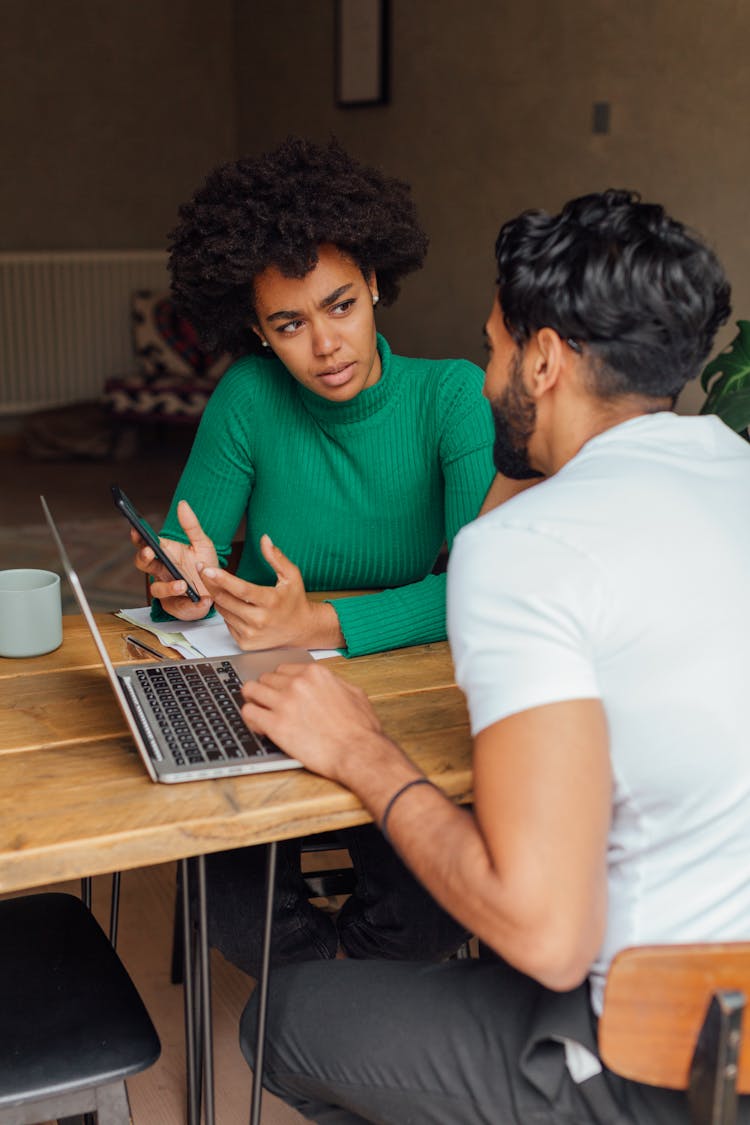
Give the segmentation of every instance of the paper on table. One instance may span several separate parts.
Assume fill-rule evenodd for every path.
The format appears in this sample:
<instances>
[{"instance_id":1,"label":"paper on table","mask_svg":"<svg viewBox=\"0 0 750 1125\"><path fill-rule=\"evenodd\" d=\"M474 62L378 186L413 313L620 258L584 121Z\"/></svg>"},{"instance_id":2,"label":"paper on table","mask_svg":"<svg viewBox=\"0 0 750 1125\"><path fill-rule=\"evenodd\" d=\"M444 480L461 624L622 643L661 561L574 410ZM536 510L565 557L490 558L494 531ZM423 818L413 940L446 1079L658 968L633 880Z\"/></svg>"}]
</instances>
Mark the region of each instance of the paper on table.
<instances>
[{"instance_id":1,"label":"paper on table","mask_svg":"<svg viewBox=\"0 0 750 1125\"><path fill-rule=\"evenodd\" d=\"M150 632L157 637L162 644L177 651L184 657L193 658L203 655L200 651L189 644L187 640L181 632L171 632L159 624L152 621L149 607L137 608L117 611L116 616Z\"/></svg>"},{"instance_id":2,"label":"paper on table","mask_svg":"<svg viewBox=\"0 0 750 1125\"><path fill-rule=\"evenodd\" d=\"M179 622L180 632L167 632L167 623L152 622L149 607L133 608L118 611L117 616L153 633L165 645L176 649L184 655L213 657L238 654L242 651L233 639L223 619L219 616L188 622ZM313 659L324 659L340 655L337 649L310 650Z\"/></svg>"}]
</instances>

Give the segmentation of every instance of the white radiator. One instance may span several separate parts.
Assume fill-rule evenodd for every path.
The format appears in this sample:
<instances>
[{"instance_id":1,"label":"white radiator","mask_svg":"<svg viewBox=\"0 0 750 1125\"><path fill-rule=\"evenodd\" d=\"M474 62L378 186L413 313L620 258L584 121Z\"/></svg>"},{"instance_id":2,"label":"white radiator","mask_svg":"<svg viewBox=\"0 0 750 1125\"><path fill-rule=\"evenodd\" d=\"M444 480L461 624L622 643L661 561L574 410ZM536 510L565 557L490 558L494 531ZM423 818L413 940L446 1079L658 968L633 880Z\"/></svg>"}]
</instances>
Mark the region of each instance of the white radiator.
<instances>
[{"instance_id":1,"label":"white radiator","mask_svg":"<svg viewBox=\"0 0 750 1125\"><path fill-rule=\"evenodd\" d=\"M0 253L0 414L19 413L99 397L106 377L127 373L135 367L130 320L130 295L135 289L167 289L166 253L160 251L95 251Z\"/></svg>"}]
</instances>

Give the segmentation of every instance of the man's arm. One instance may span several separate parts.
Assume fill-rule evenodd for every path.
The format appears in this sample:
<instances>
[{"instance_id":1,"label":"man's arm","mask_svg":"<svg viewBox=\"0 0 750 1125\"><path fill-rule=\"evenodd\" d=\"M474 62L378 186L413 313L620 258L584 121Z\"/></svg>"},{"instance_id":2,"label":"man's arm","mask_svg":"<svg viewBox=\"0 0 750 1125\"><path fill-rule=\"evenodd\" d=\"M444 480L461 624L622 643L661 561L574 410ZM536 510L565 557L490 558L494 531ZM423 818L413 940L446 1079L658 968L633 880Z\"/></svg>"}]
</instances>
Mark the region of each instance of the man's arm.
<instances>
[{"instance_id":1,"label":"man's arm","mask_svg":"<svg viewBox=\"0 0 750 1125\"><path fill-rule=\"evenodd\" d=\"M456 807L437 790L425 785L411 787L393 804L388 820L389 838L415 874L446 909L510 963L552 989L569 989L583 980L603 938L606 912L606 845L610 814L611 784L606 723L599 700L578 700L535 708L501 720L480 733L475 741L474 816ZM379 824L390 798L406 782L421 775L400 749L386 737L364 693L344 683L323 666L289 665L244 686L246 722L270 737L309 768L351 788Z\"/></svg>"}]
</instances>

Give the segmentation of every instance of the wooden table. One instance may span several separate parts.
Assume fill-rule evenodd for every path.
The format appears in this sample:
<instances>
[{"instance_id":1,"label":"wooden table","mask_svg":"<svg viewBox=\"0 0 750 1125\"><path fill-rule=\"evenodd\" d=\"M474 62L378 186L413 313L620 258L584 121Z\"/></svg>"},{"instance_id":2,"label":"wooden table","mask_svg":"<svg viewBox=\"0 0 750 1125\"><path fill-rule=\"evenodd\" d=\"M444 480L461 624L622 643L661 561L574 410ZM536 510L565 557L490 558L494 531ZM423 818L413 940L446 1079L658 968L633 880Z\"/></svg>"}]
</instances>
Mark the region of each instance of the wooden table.
<instances>
[{"instance_id":1,"label":"wooden table","mask_svg":"<svg viewBox=\"0 0 750 1125\"><path fill-rule=\"evenodd\" d=\"M276 841L366 823L370 818L355 797L336 784L300 769L171 785L151 782L137 754L82 617L65 617L62 648L43 657L0 660L0 894L65 880L179 860L239 846ZM471 800L470 737L464 697L456 685L447 643L437 643L347 660L337 657L326 663L344 678L367 691L386 730L446 794L462 804ZM142 662L130 652L123 636L138 631L112 615L96 616L114 664Z\"/></svg>"},{"instance_id":2,"label":"wooden table","mask_svg":"<svg viewBox=\"0 0 750 1125\"><path fill-rule=\"evenodd\" d=\"M134 748L82 617L65 617L62 648L46 656L24 659L0 658L0 893L72 878L134 868L235 847L333 830L366 822L369 818L354 796L334 783L299 770L171 785L151 783ZM447 643L438 643L348 660L336 657L326 663L345 679L367 690L386 730L446 793L462 803L471 799L470 738L464 699L455 682ZM134 629L112 615L97 617L114 663L137 662L126 646L123 634Z\"/></svg>"}]
</instances>

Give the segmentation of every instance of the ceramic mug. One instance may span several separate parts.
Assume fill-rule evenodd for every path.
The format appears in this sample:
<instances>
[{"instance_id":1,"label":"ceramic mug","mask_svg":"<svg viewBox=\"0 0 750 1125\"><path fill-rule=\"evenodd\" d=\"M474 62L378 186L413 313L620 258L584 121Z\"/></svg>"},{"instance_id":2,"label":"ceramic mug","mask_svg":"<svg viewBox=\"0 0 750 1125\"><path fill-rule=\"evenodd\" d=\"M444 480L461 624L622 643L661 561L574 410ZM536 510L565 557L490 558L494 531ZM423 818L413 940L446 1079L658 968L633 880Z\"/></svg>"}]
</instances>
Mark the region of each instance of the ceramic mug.
<instances>
[{"instance_id":1,"label":"ceramic mug","mask_svg":"<svg viewBox=\"0 0 750 1125\"><path fill-rule=\"evenodd\" d=\"M40 655L55 650L62 642L62 617L60 579L58 574L46 570L32 569L11 569L0 571L0 657L27 657Z\"/></svg>"}]
</instances>

